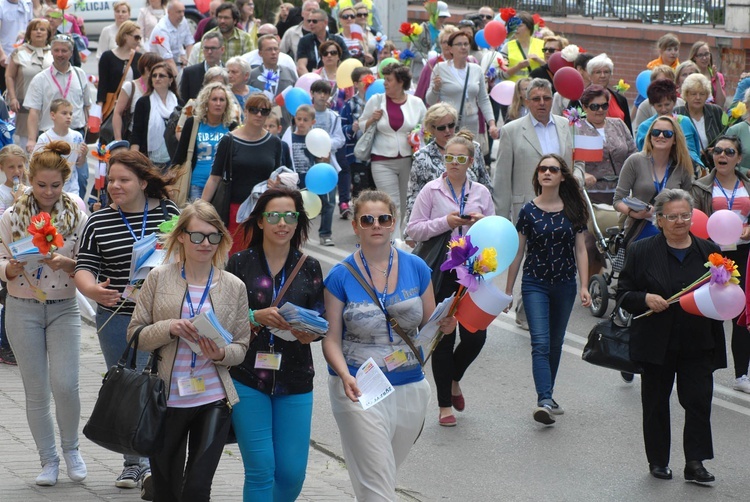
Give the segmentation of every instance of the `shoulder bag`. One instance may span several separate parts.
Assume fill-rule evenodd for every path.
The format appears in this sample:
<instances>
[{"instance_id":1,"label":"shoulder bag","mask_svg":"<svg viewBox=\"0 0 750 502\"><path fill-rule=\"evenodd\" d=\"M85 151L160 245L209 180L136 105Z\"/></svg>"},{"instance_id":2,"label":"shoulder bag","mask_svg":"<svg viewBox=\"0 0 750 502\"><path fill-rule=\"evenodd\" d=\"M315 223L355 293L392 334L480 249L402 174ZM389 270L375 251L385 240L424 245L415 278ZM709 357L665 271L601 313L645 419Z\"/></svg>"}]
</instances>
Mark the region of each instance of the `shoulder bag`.
<instances>
[{"instance_id":1,"label":"shoulder bag","mask_svg":"<svg viewBox=\"0 0 750 502\"><path fill-rule=\"evenodd\" d=\"M273 302L269 307L277 307L295 278L308 256L303 253L281 289ZM256 334L264 327L262 326L253 326L252 329L253 333Z\"/></svg>"},{"instance_id":2,"label":"shoulder bag","mask_svg":"<svg viewBox=\"0 0 750 502\"><path fill-rule=\"evenodd\" d=\"M194 151L199 125L199 121L194 118L193 126L191 132L186 159L182 164L174 166L170 169L173 176L170 184L167 188L169 194L169 198L180 207L184 206L188 200L190 193Z\"/></svg>"},{"instance_id":3,"label":"shoulder bag","mask_svg":"<svg viewBox=\"0 0 750 502\"><path fill-rule=\"evenodd\" d=\"M431 275L433 290L435 293L439 292L445 273L439 269L446 257L448 243L451 239L452 231L448 231L431 238L425 241L419 242L413 250L413 254L422 258L431 269Z\"/></svg>"},{"instance_id":4,"label":"shoulder bag","mask_svg":"<svg viewBox=\"0 0 750 502\"><path fill-rule=\"evenodd\" d=\"M100 129L99 137L102 143L105 145L115 140L113 119L114 113L114 109L107 117L103 119ZM127 139L128 135L128 131L132 117L131 109L133 97L135 90L135 80L131 81L132 87L126 106L122 113L122 122L121 139Z\"/></svg>"},{"instance_id":5,"label":"shoulder bag","mask_svg":"<svg viewBox=\"0 0 750 502\"><path fill-rule=\"evenodd\" d=\"M210 202L214 207L224 223L229 226L229 215L231 196L231 190L233 154L233 134L227 133L229 140L229 145L222 177Z\"/></svg>"},{"instance_id":6,"label":"shoulder bag","mask_svg":"<svg viewBox=\"0 0 750 502\"><path fill-rule=\"evenodd\" d=\"M116 102L127 75L128 70L131 66L135 53L133 52L123 69L123 74L116 90L106 94L105 101L102 106L102 118L105 119L111 115L114 110Z\"/></svg>"},{"instance_id":7,"label":"shoulder bag","mask_svg":"<svg viewBox=\"0 0 750 502\"><path fill-rule=\"evenodd\" d=\"M142 372L136 370L136 355L141 327L135 333L117 364L110 369L105 376L94 408L83 432L88 439L106 449L122 454L148 457L160 449L163 435L167 406L165 383L157 374L158 350L152 353L146 366ZM132 346L133 350L128 363L128 356Z\"/></svg>"},{"instance_id":8,"label":"shoulder bag","mask_svg":"<svg viewBox=\"0 0 750 502\"><path fill-rule=\"evenodd\" d=\"M371 152L377 130L377 123L374 123L368 127L359 139L358 139L354 149L354 154L356 158L362 162L368 162L371 156ZM384 102L384 95L380 95L380 101L376 109L381 108Z\"/></svg>"},{"instance_id":9,"label":"shoulder bag","mask_svg":"<svg viewBox=\"0 0 750 502\"><path fill-rule=\"evenodd\" d=\"M582 359L591 364L629 373L642 373L642 367L640 363L632 361L630 357L630 342L631 330L630 326L619 326L614 319L626 294L618 300L612 313L609 318L601 321L594 326L588 336L588 340L583 350Z\"/></svg>"},{"instance_id":10,"label":"shoulder bag","mask_svg":"<svg viewBox=\"0 0 750 502\"><path fill-rule=\"evenodd\" d=\"M468 62L466 68L466 75L462 93L461 98L461 102L459 114L458 119L458 123L455 129L456 132L460 130L462 126L463 115L465 102L466 102L467 98L466 94L468 81L470 72Z\"/></svg>"}]
</instances>

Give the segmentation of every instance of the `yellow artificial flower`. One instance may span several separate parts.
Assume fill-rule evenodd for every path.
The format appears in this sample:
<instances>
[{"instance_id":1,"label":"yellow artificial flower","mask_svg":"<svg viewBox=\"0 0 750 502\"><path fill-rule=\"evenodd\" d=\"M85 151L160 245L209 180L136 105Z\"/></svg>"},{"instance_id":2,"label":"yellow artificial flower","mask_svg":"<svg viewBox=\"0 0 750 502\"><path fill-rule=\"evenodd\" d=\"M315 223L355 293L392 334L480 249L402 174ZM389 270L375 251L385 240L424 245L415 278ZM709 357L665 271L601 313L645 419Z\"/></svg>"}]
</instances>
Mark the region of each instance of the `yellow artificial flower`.
<instances>
[{"instance_id":1,"label":"yellow artificial flower","mask_svg":"<svg viewBox=\"0 0 750 502\"><path fill-rule=\"evenodd\" d=\"M449 248L458 247L464 247L466 243L465 238L466 237L455 238L455 237L449 241L448 246Z\"/></svg>"},{"instance_id":2,"label":"yellow artificial flower","mask_svg":"<svg viewBox=\"0 0 750 502\"><path fill-rule=\"evenodd\" d=\"M745 113L748 111L744 102L740 102L732 109L731 113L731 117L734 119L738 119L745 115Z\"/></svg>"},{"instance_id":3,"label":"yellow artificial flower","mask_svg":"<svg viewBox=\"0 0 750 502\"><path fill-rule=\"evenodd\" d=\"M484 274L494 272L497 268L497 253L495 248L486 248L482 250L480 254L474 262L474 273Z\"/></svg>"},{"instance_id":4,"label":"yellow artificial flower","mask_svg":"<svg viewBox=\"0 0 750 502\"><path fill-rule=\"evenodd\" d=\"M417 23L412 23L413 30L413 34L416 36L418 36L422 34L423 30L422 25Z\"/></svg>"}]
</instances>

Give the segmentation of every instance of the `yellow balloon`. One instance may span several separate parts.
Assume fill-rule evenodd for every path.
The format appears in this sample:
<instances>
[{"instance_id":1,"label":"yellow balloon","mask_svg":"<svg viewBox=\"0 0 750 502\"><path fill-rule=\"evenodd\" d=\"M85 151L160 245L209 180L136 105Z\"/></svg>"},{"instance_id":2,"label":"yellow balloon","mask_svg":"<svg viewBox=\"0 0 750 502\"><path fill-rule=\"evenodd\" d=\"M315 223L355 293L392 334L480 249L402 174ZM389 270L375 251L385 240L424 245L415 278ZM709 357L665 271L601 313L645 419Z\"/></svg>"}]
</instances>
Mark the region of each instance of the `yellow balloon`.
<instances>
[{"instance_id":1,"label":"yellow balloon","mask_svg":"<svg viewBox=\"0 0 750 502\"><path fill-rule=\"evenodd\" d=\"M303 201L303 206L307 214L309 219L312 219L319 215L322 209L322 202L320 196L308 190L302 190L301 194Z\"/></svg>"},{"instance_id":2,"label":"yellow balloon","mask_svg":"<svg viewBox=\"0 0 750 502\"><path fill-rule=\"evenodd\" d=\"M336 82L339 89L344 89L353 86L352 73L355 68L363 66L362 62L355 58L350 58L340 63L340 64L336 74Z\"/></svg>"}]
</instances>

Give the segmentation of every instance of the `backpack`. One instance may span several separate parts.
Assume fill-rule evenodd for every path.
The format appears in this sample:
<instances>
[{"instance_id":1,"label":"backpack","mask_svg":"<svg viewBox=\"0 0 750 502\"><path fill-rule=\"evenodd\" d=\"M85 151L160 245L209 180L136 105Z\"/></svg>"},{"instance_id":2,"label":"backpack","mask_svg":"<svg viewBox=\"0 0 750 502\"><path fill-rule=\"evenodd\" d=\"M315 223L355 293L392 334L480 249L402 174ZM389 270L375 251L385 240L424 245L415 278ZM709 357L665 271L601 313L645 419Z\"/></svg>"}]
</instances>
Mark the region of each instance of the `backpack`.
<instances>
[{"instance_id":1,"label":"backpack","mask_svg":"<svg viewBox=\"0 0 750 502\"><path fill-rule=\"evenodd\" d=\"M166 122L164 136L163 135L170 158L174 158L176 153L179 142L176 136L176 130L182 111L183 107L178 105L174 108Z\"/></svg>"}]
</instances>

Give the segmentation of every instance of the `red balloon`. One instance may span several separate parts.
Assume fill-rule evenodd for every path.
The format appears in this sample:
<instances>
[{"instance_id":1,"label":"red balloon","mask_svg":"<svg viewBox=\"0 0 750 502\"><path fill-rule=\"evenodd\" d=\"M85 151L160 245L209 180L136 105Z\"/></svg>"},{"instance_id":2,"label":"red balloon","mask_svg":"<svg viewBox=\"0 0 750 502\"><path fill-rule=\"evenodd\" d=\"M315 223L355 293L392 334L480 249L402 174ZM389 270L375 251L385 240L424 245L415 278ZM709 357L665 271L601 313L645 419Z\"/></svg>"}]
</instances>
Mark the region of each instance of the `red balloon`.
<instances>
[{"instance_id":1,"label":"red balloon","mask_svg":"<svg viewBox=\"0 0 750 502\"><path fill-rule=\"evenodd\" d=\"M210 0L195 0L195 3L194 1L196 7L199 11L200 12L204 14L208 13L209 9Z\"/></svg>"},{"instance_id":2,"label":"red balloon","mask_svg":"<svg viewBox=\"0 0 750 502\"><path fill-rule=\"evenodd\" d=\"M554 87L559 94L565 98L572 100L578 100L584 92L584 82L582 77L576 69L568 67L563 67L558 70L553 77Z\"/></svg>"},{"instance_id":3,"label":"red balloon","mask_svg":"<svg viewBox=\"0 0 750 502\"><path fill-rule=\"evenodd\" d=\"M502 45L507 36L507 31L505 25L500 21L491 21L485 25L484 32L485 41L492 47L496 48Z\"/></svg>"},{"instance_id":4,"label":"red balloon","mask_svg":"<svg viewBox=\"0 0 750 502\"><path fill-rule=\"evenodd\" d=\"M548 61L548 65L553 74L563 67L573 67L574 65L573 63L569 62L563 58L561 52L554 52L550 57Z\"/></svg>"},{"instance_id":5,"label":"red balloon","mask_svg":"<svg viewBox=\"0 0 750 502\"><path fill-rule=\"evenodd\" d=\"M708 221L708 216L702 211L697 209L693 209L691 221L691 227L690 232L697 237L705 239L709 239L709 235L707 227Z\"/></svg>"}]
</instances>

